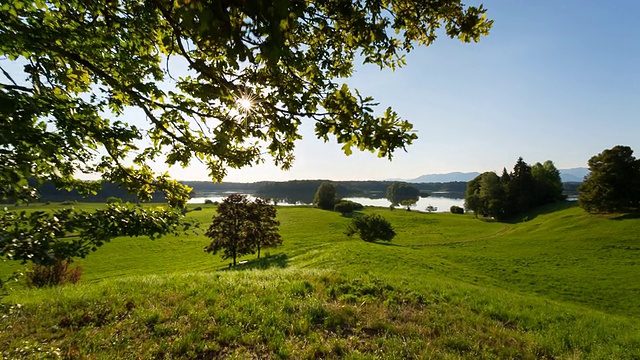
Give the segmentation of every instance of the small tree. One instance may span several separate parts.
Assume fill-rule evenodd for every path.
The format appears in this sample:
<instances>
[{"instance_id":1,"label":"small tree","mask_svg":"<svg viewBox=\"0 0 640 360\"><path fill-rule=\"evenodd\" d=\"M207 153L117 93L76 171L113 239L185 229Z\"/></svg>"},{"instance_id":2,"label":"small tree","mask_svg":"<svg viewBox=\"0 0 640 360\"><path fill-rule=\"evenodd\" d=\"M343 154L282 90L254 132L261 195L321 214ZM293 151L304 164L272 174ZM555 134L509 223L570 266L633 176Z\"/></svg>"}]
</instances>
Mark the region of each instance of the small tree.
<instances>
[{"instance_id":1,"label":"small tree","mask_svg":"<svg viewBox=\"0 0 640 360\"><path fill-rule=\"evenodd\" d=\"M205 235L212 239L211 243L205 247L205 252L209 252L215 254L222 250L223 252L222 259L232 258L235 267L237 257L252 253L253 249L247 227L249 221L251 216L251 210L247 196L238 194L232 194L225 198L217 209L217 215L214 216L211 224Z\"/></svg>"},{"instance_id":2,"label":"small tree","mask_svg":"<svg viewBox=\"0 0 640 360\"><path fill-rule=\"evenodd\" d=\"M359 235L361 239L367 242L372 242L376 240L390 241L394 238L396 234L391 225L385 218L377 214L370 215L362 215L354 217L347 228L346 234L350 237L355 234Z\"/></svg>"},{"instance_id":3,"label":"small tree","mask_svg":"<svg viewBox=\"0 0 640 360\"><path fill-rule=\"evenodd\" d=\"M400 182L394 182L387 188L386 193L386 198L390 201L393 206L397 206L401 204L403 200L413 200L417 202L419 198L420 192L418 189L413 186L406 183Z\"/></svg>"},{"instance_id":4,"label":"small tree","mask_svg":"<svg viewBox=\"0 0 640 360\"><path fill-rule=\"evenodd\" d=\"M232 258L235 267L237 257L258 252L259 257L261 248L267 246L275 246L281 244L282 240L277 231L279 223L276 219L276 208L269 204L267 200L257 199L252 204L245 195L233 194L225 198L218 208L211 225L205 235L212 239L211 243L205 248L206 252L216 254L223 250L223 259Z\"/></svg>"},{"instance_id":5,"label":"small tree","mask_svg":"<svg viewBox=\"0 0 640 360\"><path fill-rule=\"evenodd\" d=\"M336 191L335 187L332 183L328 182L321 183L316 192L314 198L314 205L324 210L333 210L336 202Z\"/></svg>"},{"instance_id":6,"label":"small tree","mask_svg":"<svg viewBox=\"0 0 640 360\"><path fill-rule=\"evenodd\" d=\"M276 219L277 212L275 206L269 204L269 200L257 198L252 205L252 209L250 217L249 232L251 235L257 251L257 257L260 258L260 254L261 248L277 246L282 244L282 239L278 231L278 226L281 224Z\"/></svg>"}]
</instances>

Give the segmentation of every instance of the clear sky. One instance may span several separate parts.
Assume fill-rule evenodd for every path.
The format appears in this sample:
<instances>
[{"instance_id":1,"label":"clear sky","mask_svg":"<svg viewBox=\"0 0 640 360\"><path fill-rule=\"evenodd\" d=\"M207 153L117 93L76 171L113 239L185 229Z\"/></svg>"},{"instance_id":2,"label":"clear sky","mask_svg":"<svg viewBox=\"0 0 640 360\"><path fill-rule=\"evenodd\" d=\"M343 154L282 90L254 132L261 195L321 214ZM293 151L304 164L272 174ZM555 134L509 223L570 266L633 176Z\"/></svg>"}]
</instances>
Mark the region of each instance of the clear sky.
<instances>
[{"instance_id":1,"label":"clear sky","mask_svg":"<svg viewBox=\"0 0 640 360\"><path fill-rule=\"evenodd\" d=\"M407 66L395 71L381 71L375 66L358 66L356 74L348 83L381 102L380 109L391 106L403 117L411 121L420 137L406 152L397 153L392 162L367 152L345 156L335 142L325 143L314 138L312 123L303 128L303 140L297 143L295 164L291 170L283 171L269 164L229 172L226 181L250 182L264 180L316 179L353 180L400 178L414 178L424 174L511 169L520 155L530 164L551 159L558 168L586 167L589 157L618 144L631 146L640 155L640 7L640 1L632 0L601 1L597 0L495 0L484 2L490 18L495 21L491 34L476 44L467 44L441 36L433 46L418 48L409 54ZM204 168L194 166L187 169L172 169L171 173L179 179L206 180Z\"/></svg>"}]
</instances>

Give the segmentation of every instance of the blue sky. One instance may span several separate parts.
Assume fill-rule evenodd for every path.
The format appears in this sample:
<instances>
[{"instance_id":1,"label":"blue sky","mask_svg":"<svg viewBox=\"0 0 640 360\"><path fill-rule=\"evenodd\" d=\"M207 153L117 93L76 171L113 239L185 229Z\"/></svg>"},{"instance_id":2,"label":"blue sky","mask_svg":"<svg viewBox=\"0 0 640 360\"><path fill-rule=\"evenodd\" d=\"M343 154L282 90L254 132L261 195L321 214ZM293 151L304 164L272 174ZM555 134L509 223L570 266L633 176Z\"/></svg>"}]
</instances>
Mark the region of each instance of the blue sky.
<instances>
[{"instance_id":1,"label":"blue sky","mask_svg":"<svg viewBox=\"0 0 640 360\"><path fill-rule=\"evenodd\" d=\"M640 22L636 19L640 11L640 1L497 0L485 3L489 17L495 21L491 34L474 45L442 37L432 46L419 48L408 54L408 65L396 71L382 71L372 66L358 66L356 74L346 82L381 102L380 111L391 105L399 114L413 123L420 138L404 153L397 153L393 161L378 158L372 153L355 153L347 158L335 142L325 143L314 138L312 123L303 128L303 140L297 143L295 164L290 171L282 171L269 164L229 172L226 181L286 180L324 178L342 180L413 178L423 174L511 169L520 155L530 164L551 159L559 168L586 167L588 158L619 143L640 151ZM171 173L179 179L206 179L204 170L196 166L186 169L172 169Z\"/></svg>"}]
</instances>

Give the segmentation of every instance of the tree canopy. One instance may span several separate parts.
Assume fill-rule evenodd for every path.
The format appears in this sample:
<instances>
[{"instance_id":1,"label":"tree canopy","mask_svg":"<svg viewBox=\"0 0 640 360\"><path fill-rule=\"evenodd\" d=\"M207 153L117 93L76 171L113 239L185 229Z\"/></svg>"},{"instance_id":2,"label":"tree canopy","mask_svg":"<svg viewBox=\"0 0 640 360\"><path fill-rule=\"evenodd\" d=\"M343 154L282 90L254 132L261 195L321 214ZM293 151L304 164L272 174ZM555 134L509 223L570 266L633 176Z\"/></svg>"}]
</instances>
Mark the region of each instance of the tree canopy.
<instances>
[{"instance_id":1,"label":"tree canopy","mask_svg":"<svg viewBox=\"0 0 640 360\"><path fill-rule=\"evenodd\" d=\"M406 205L409 209L409 206L415 204L419 200L420 192L417 188L407 183L401 182L395 182L387 187L386 194L386 199L390 201L392 206L397 206L401 204Z\"/></svg>"},{"instance_id":2,"label":"tree canopy","mask_svg":"<svg viewBox=\"0 0 640 360\"><path fill-rule=\"evenodd\" d=\"M417 138L410 124L390 108L380 112L374 111L375 100L342 83L344 78L352 74L356 60L385 69L405 65L404 55L418 45L431 45L440 33L469 43L488 33L493 21L486 19L484 6L466 6L459 0L428 2L416 0L304 1L300 0L242 1L179 0L175 1L101 0L93 1L65 0L17 1L3 2L0 9L0 195L4 198L28 198L34 193L27 179L50 180L60 187L94 191L98 184L76 180L79 173L99 174L104 179L122 184L141 198L148 199L157 187L164 192L169 204L183 206L190 190L151 168L156 160L187 167L194 158L207 165L212 180L222 180L228 168L237 168L265 161L270 156L278 166L288 169L294 160L294 142L300 138L299 128L302 121L314 121L316 136L326 141L332 135L349 155L354 148L378 152L378 156L391 158L394 151L404 148ZM131 108L137 109L135 121L131 121Z\"/></svg>"},{"instance_id":3,"label":"tree canopy","mask_svg":"<svg viewBox=\"0 0 640 360\"><path fill-rule=\"evenodd\" d=\"M629 146L617 146L605 150L599 154L592 157L588 162L590 173L578 188L580 206L589 212L598 213L605 213L621 211L637 210L640 206L640 160L633 157L633 151Z\"/></svg>"},{"instance_id":4,"label":"tree canopy","mask_svg":"<svg viewBox=\"0 0 640 360\"><path fill-rule=\"evenodd\" d=\"M205 251L216 254L222 250L224 259L231 258L235 267L237 257L255 253L257 250L259 258L261 247L276 246L283 242L278 232L279 223L276 219L276 208L265 200L260 199L250 202L246 195L236 194L231 194L220 204L209 228L206 233L207 237L211 238L211 243L205 247Z\"/></svg>"},{"instance_id":5,"label":"tree canopy","mask_svg":"<svg viewBox=\"0 0 640 360\"><path fill-rule=\"evenodd\" d=\"M126 236L149 236L153 238L186 230L193 223L183 221L180 211L176 209L144 209L128 204L121 205L116 203L90 213L69 208L50 211L17 212L4 209L0 215L0 257L47 266L54 265L63 261L70 261L77 257L84 257L115 237Z\"/></svg>"},{"instance_id":6,"label":"tree canopy","mask_svg":"<svg viewBox=\"0 0 640 360\"><path fill-rule=\"evenodd\" d=\"M330 182L322 182L318 187L314 196L314 205L321 209L328 210L333 210L336 202L337 201L335 185Z\"/></svg>"}]
</instances>

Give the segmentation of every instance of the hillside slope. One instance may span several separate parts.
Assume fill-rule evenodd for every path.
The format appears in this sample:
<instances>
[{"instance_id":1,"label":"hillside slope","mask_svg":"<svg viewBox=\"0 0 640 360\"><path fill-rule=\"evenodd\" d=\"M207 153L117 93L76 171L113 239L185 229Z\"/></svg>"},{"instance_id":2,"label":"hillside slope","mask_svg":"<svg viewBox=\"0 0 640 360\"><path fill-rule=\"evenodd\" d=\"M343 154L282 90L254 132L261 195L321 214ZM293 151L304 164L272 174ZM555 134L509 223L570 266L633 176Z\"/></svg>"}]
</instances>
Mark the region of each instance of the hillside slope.
<instances>
[{"instance_id":1,"label":"hillside slope","mask_svg":"<svg viewBox=\"0 0 640 360\"><path fill-rule=\"evenodd\" d=\"M305 207L281 207L278 212L285 246L271 250L268 258L257 260L248 255L249 264L229 271L224 260L201 251L208 240L201 235L168 237L152 242L145 239L116 239L81 262L86 274L80 284L50 289L13 289L0 306L3 329L0 333L0 352L7 358L346 358L578 358L640 358L640 296L638 259L640 219L630 216L590 217L571 202L544 207L528 215L528 221L508 224L479 221L470 215L432 214L373 208L365 209L387 217L399 233L391 244L366 243L342 234L349 219L338 214ZM215 209L209 208L189 214L207 224ZM4 265L0 272L7 273L14 265Z\"/></svg>"}]
</instances>

